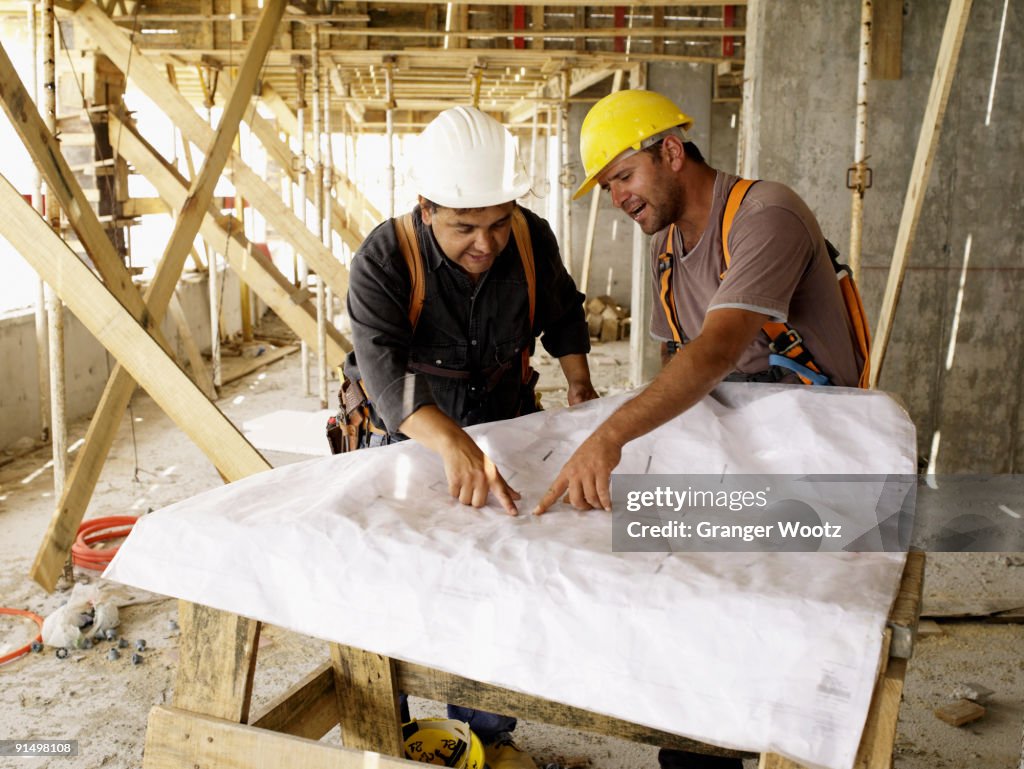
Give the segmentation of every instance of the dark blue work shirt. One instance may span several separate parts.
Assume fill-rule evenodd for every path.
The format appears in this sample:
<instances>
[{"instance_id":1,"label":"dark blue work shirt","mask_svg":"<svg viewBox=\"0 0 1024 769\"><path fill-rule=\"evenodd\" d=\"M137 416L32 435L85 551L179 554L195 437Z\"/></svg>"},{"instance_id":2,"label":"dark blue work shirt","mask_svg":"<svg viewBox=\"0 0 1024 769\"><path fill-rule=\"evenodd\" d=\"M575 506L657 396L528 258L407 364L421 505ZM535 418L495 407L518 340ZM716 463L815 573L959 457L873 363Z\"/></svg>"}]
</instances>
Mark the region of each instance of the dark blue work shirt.
<instances>
[{"instance_id":1,"label":"dark blue work shirt","mask_svg":"<svg viewBox=\"0 0 1024 769\"><path fill-rule=\"evenodd\" d=\"M530 228L536 272L536 306L532 329L529 322L529 300L526 278L514 236L476 284L444 255L430 228L422 223L418 205L412 215L425 269L425 300L415 331L408 318L412 283L397 241L393 219L376 226L351 260L348 305L354 349L346 362L346 375L360 375L372 403L389 432L396 432L402 422L423 405L434 405L462 426L513 417L520 413L522 393L522 349L533 351L537 336L552 357L587 353L591 347L583 310L583 297L562 264L556 240L547 223L529 210L521 209ZM469 379L437 375L429 369L471 373Z\"/></svg>"}]
</instances>

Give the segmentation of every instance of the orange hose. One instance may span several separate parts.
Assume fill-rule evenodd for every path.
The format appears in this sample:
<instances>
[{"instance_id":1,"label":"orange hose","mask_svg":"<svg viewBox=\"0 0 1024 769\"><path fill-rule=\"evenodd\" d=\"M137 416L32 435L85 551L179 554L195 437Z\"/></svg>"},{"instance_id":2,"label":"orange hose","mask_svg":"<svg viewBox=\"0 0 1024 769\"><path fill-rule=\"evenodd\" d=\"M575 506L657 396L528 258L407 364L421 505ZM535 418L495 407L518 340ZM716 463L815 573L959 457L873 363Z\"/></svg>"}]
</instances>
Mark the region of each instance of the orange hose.
<instances>
[{"instance_id":1,"label":"orange hose","mask_svg":"<svg viewBox=\"0 0 1024 769\"><path fill-rule=\"evenodd\" d=\"M72 556L74 565L94 570L102 570L110 563L120 546L104 550L96 550L91 547L92 543L125 537L129 534L137 518L133 516L112 516L93 519L84 522L80 525L76 539L72 547ZM126 528L114 528L121 526Z\"/></svg>"},{"instance_id":2,"label":"orange hose","mask_svg":"<svg viewBox=\"0 0 1024 769\"><path fill-rule=\"evenodd\" d=\"M41 631L43 624L43 618L32 612L12 608L0 607L0 614L26 617L36 622ZM36 641L41 642L41 633L26 645L12 652L0 657L0 665L8 662L27 654L31 649L31 644Z\"/></svg>"}]
</instances>

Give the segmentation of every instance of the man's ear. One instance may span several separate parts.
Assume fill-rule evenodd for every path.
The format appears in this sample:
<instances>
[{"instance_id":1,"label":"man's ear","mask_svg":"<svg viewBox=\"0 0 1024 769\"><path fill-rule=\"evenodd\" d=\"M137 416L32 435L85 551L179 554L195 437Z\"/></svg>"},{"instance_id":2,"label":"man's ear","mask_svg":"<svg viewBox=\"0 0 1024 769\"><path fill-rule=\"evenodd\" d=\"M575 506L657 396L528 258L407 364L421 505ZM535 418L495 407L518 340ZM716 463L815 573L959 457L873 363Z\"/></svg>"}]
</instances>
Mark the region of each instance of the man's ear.
<instances>
[{"instance_id":1,"label":"man's ear","mask_svg":"<svg viewBox=\"0 0 1024 769\"><path fill-rule=\"evenodd\" d=\"M421 195L418 196L418 201L420 208L420 214L422 223L426 226L430 226L432 222L432 217L430 209L426 204L426 199Z\"/></svg>"},{"instance_id":2,"label":"man's ear","mask_svg":"<svg viewBox=\"0 0 1024 769\"><path fill-rule=\"evenodd\" d=\"M664 160L668 163L670 168L675 171L679 171L685 163L686 159L685 151L681 138L671 135L664 139L661 146Z\"/></svg>"}]
</instances>

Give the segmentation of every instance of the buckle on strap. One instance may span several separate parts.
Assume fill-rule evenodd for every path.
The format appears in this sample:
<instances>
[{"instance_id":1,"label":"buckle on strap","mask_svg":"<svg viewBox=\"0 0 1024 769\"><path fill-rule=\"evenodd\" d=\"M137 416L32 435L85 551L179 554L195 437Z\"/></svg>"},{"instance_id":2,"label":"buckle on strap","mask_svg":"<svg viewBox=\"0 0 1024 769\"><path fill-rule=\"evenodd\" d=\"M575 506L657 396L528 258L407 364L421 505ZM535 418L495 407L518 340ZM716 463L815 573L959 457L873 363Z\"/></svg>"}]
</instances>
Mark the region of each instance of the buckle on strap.
<instances>
[{"instance_id":1,"label":"buckle on strap","mask_svg":"<svg viewBox=\"0 0 1024 769\"><path fill-rule=\"evenodd\" d=\"M803 338L795 329L787 328L785 332L779 335L769 343L769 347L770 351L776 354L784 356L793 349L803 343ZM783 343L786 345L780 349L778 345Z\"/></svg>"}]
</instances>

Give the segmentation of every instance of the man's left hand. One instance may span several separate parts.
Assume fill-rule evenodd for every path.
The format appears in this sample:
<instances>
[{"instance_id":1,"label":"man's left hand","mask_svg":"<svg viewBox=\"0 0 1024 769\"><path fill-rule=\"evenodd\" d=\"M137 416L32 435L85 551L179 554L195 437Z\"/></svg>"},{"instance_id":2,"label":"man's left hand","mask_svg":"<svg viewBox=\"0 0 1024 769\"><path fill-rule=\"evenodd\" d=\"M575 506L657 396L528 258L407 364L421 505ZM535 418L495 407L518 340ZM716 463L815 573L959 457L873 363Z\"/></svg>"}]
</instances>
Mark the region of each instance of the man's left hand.
<instances>
[{"instance_id":1,"label":"man's left hand","mask_svg":"<svg viewBox=\"0 0 1024 769\"><path fill-rule=\"evenodd\" d=\"M610 474L621 460L621 445L606 437L598 430L582 443L564 466L552 485L533 511L534 516L546 512L564 493L566 500L577 510L603 509L611 512Z\"/></svg>"},{"instance_id":2,"label":"man's left hand","mask_svg":"<svg viewBox=\"0 0 1024 769\"><path fill-rule=\"evenodd\" d=\"M590 400L597 399L599 395L594 388L590 380L588 378L586 381L570 383L567 395L568 405L573 406Z\"/></svg>"}]
</instances>

